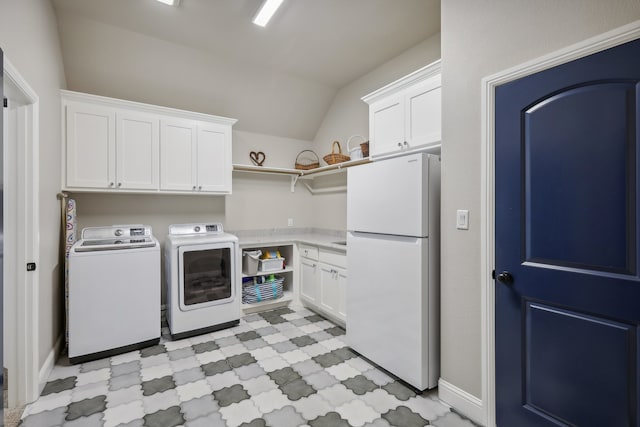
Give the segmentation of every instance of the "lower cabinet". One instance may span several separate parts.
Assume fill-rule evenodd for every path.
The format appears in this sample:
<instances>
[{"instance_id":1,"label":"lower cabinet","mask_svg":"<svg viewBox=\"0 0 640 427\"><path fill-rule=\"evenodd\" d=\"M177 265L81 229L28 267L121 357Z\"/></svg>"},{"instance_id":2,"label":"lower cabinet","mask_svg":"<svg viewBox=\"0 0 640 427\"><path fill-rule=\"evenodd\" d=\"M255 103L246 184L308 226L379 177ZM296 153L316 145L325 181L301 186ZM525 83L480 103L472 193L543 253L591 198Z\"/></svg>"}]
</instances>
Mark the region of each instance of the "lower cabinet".
<instances>
[{"instance_id":1,"label":"lower cabinet","mask_svg":"<svg viewBox=\"0 0 640 427\"><path fill-rule=\"evenodd\" d=\"M347 274L346 269L341 268L327 264L320 263L319 267L320 273L320 303L323 309L332 314L342 321L346 321L346 294Z\"/></svg>"},{"instance_id":2,"label":"lower cabinet","mask_svg":"<svg viewBox=\"0 0 640 427\"><path fill-rule=\"evenodd\" d=\"M300 298L303 304L324 314L336 321L346 323L346 290L347 282L346 253L312 246L301 245L299 249L300 255Z\"/></svg>"}]
</instances>

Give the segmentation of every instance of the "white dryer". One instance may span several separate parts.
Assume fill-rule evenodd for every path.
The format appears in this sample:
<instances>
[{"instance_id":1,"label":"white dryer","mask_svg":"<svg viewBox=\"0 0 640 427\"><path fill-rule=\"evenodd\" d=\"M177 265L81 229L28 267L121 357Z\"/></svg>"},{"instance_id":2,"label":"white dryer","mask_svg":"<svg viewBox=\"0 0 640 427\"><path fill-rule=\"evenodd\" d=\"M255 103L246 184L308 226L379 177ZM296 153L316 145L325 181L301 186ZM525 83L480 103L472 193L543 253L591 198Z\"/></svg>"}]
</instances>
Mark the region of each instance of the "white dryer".
<instances>
[{"instance_id":1,"label":"white dryer","mask_svg":"<svg viewBox=\"0 0 640 427\"><path fill-rule=\"evenodd\" d=\"M158 343L161 335L161 266L160 245L153 236L151 227L143 225L119 225L121 226L92 227L83 229L80 240L73 245L69 254L69 282L68 301L69 343L68 355L71 363L79 363L137 349Z\"/></svg>"},{"instance_id":2,"label":"white dryer","mask_svg":"<svg viewBox=\"0 0 640 427\"><path fill-rule=\"evenodd\" d=\"M241 316L240 277L238 265L239 254L238 237L224 232L221 224L215 224L179 224L170 226L165 246L165 274L167 301L166 315L172 338L177 339L200 334L237 325Z\"/></svg>"}]
</instances>

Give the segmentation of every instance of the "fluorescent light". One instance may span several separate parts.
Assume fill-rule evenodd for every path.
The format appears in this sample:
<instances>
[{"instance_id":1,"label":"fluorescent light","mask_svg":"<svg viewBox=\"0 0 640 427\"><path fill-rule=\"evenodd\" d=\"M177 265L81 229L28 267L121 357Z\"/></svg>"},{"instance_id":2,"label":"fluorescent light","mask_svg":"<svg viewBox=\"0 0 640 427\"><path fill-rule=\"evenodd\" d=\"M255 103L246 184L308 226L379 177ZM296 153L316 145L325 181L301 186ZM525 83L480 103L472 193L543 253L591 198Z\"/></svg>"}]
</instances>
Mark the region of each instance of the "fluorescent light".
<instances>
[{"instance_id":1,"label":"fluorescent light","mask_svg":"<svg viewBox=\"0 0 640 427\"><path fill-rule=\"evenodd\" d=\"M278 8L279 8L283 1L284 0L265 0L262 6L254 18L253 23L262 27L265 27Z\"/></svg>"},{"instance_id":2,"label":"fluorescent light","mask_svg":"<svg viewBox=\"0 0 640 427\"><path fill-rule=\"evenodd\" d=\"M180 0L156 0L158 1L165 4L172 6L178 6Z\"/></svg>"}]
</instances>

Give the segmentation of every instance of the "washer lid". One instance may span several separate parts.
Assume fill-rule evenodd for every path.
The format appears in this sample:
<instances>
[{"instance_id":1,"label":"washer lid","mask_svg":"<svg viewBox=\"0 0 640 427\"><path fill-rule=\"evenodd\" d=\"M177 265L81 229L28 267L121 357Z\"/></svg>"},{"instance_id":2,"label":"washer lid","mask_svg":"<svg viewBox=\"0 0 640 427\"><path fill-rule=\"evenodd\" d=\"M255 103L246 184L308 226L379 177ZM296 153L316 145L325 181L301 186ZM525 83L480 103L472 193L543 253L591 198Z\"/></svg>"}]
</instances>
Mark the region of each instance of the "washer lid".
<instances>
[{"instance_id":1,"label":"washer lid","mask_svg":"<svg viewBox=\"0 0 640 427\"><path fill-rule=\"evenodd\" d=\"M176 224L170 225L169 230L169 235L215 235L224 233L222 223L194 223L192 224Z\"/></svg>"}]
</instances>

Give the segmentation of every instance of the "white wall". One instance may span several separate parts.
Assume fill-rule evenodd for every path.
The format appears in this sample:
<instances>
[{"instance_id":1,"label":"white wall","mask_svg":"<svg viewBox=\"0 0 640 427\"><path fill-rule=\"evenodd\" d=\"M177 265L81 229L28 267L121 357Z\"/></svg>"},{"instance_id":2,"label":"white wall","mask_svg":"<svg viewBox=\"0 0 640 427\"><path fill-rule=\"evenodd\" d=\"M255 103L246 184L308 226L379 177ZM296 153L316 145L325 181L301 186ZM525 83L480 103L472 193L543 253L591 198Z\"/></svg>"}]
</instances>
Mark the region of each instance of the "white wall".
<instances>
[{"instance_id":1,"label":"white wall","mask_svg":"<svg viewBox=\"0 0 640 427\"><path fill-rule=\"evenodd\" d=\"M341 144L345 153L347 141L354 134L362 135L368 139L368 105L360 99L365 95L390 83L430 63L440 59L440 32L426 39L422 42L383 64L339 90L326 114L315 136L314 141L320 157L331 152L331 145L334 140L338 140Z\"/></svg>"},{"instance_id":2,"label":"white wall","mask_svg":"<svg viewBox=\"0 0 640 427\"><path fill-rule=\"evenodd\" d=\"M440 34L438 33L395 57L344 87L338 91L318 130L314 139L314 150L320 158L321 165L325 164L321 157L331 152L332 142L337 139L341 144L344 155L348 153L347 143L351 135L361 135L368 141L369 136L368 119L368 105L361 100L363 96L400 78L428 64L440 59ZM346 192L316 195L313 200L316 206L314 226L342 230L346 229ZM318 182L318 186L346 185L346 176L342 176L342 181L326 182ZM359 146L355 142L361 142L360 138L354 138L351 148Z\"/></svg>"},{"instance_id":3,"label":"white wall","mask_svg":"<svg viewBox=\"0 0 640 427\"><path fill-rule=\"evenodd\" d=\"M40 0L0 0L0 46L9 60L38 95L40 104L40 166L39 170L40 200L40 245L37 274L39 275L39 301L38 306L40 335L39 339L38 358L41 367L61 331L61 322L62 292L59 279L58 255L60 226L59 206L56 195L60 187L60 108L59 89L66 87L55 16L49 2Z\"/></svg>"},{"instance_id":4,"label":"white wall","mask_svg":"<svg viewBox=\"0 0 640 427\"><path fill-rule=\"evenodd\" d=\"M71 90L224 116L239 118L236 129L306 139L311 139L336 90L327 85L279 72L276 68L237 61L235 57L224 53L213 54L188 46L170 42L113 26L60 10L59 20L68 85Z\"/></svg>"},{"instance_id":5,"label":"white wall","mask_svg":"<svg viewBox=\"0 0 640 427\"><path fill-rule=\"evenodd\" d=\"M443 135L442 168L442 377L448 382L477 397L481 397L480 300L480 202L481 79L487 76L630 22L640 18L640 2L633 0L602 1L598 0L539 0L534 2L522 0L500 0L480 2L474 0L442 1ZM455 209L470 209L470 227L468 231L455 230Z\"/></svg>"}]
</instances>

